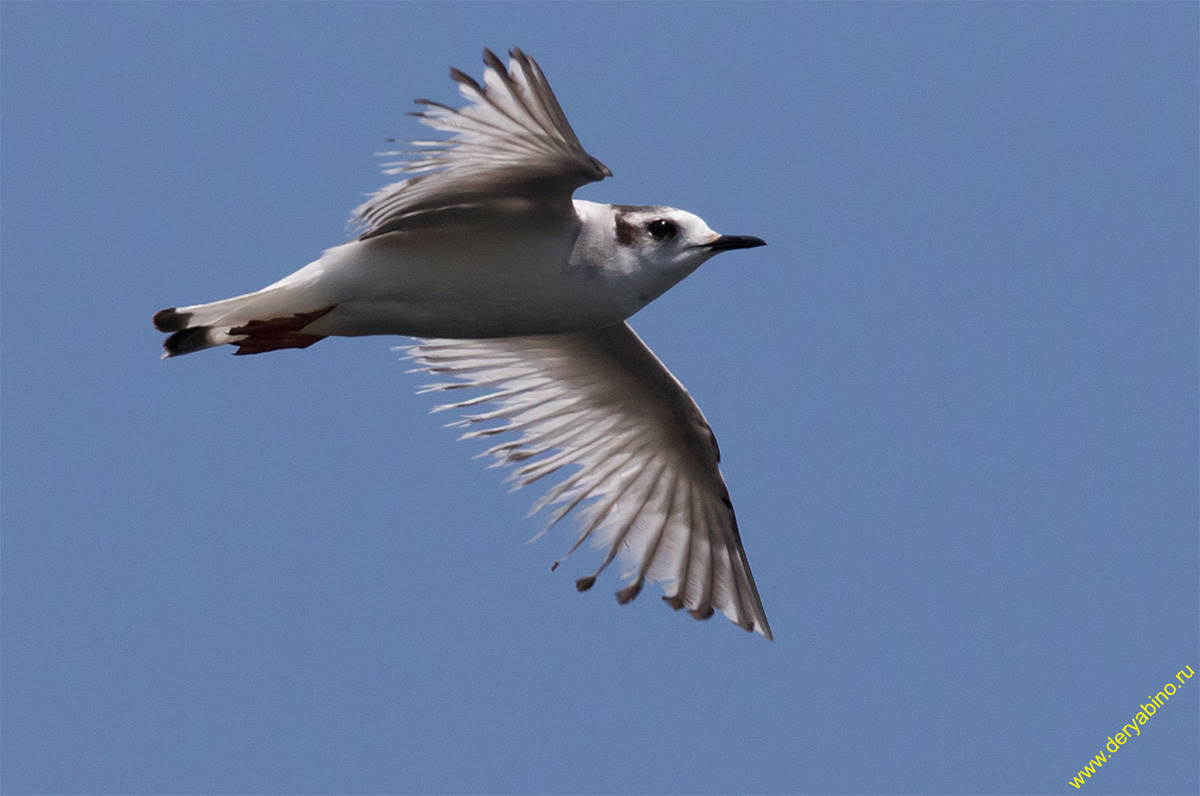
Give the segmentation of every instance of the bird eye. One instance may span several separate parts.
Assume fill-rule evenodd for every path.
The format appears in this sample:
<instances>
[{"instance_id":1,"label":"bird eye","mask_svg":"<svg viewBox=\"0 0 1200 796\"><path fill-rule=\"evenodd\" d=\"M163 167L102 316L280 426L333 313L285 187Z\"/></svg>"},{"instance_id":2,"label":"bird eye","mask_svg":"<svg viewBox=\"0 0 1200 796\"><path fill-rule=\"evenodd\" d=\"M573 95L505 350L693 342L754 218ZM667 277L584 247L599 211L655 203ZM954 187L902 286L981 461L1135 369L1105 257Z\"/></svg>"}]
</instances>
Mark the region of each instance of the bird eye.
<instances>
[{"instance_id":1,"label":"bird eye","mask_svg":"<svg viewBox=\"0 0 1200 796\"><path fill-rule=\"evenodd\" d=\"M649 222L646 229L655 240L670 240L674 238L678 232L678 228L676 224L670 221L663 219L656 219Z\"/></svg>"}]
</instances>

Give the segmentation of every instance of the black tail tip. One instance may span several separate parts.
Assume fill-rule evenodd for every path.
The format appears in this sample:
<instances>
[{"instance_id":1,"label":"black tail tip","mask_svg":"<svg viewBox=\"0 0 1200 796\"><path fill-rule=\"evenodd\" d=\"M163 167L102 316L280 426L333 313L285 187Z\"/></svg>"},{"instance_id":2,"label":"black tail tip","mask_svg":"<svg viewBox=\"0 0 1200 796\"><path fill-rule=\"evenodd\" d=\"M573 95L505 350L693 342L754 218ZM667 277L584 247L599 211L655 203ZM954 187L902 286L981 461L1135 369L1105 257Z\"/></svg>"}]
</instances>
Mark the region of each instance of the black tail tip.
<instances>
[{"instance_id":1,"label":"black tail tip","mask_svg":"<svg viewBox=\"0 0 1200 796\"><path fill-rule=\"evenodd\" d=\"M200 350L208 347L208 334L210 327L206 326L201 326L180 330L170 335L163 343L164 357L176 356Z\"/></svg>"},{"instance_id":2,"label":"black tail tip","mask_svg":"<svg viewBox=\"0 0 1200 796\"><path fill-rule=\"evenodd\" d=\"M153 322L156 329L162 332L178 332L184 330L191 317L191 313L182 313L173 307L157 311L153 317Z\"/></svg>"}]
</instances>

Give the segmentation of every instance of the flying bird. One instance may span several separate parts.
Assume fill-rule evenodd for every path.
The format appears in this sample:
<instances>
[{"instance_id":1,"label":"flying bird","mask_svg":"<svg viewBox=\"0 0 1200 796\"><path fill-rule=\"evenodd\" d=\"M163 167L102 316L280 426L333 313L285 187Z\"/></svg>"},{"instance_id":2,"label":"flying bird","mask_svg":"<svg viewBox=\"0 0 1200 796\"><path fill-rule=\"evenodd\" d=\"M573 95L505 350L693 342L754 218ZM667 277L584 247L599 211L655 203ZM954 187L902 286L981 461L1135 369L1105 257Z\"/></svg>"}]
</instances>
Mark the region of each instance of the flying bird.
<instances>
[{"instance_id":1,"label":"flying bird","mask_svg":"<svg viewBox=\"0 0 1200 796\"><path fill-rule=\"evenodd\" d=\"M711 428L687 391L634 332L626 320L717 253L766 245L757 236L719 235L692 213L668 207L601 204L572 198L577 187L612 176L608 168L584 150L535 59L514 48L507 65L486 49L483 84L454 68L450 72L467 104L459 108L420 98L419 122L449 137L412 141L412 151L386 153L385 174L405 176L380 190L352 212L362 231L355 240L325 250L319 259L260 291L216 302L161 310L152 317L168 358L230 343L242 355L309 346L328 336L401 335L417 339L406 351L418 368L443 380L422 391L484 390L433 411L467 409L462 438L488 438L511 432L483 453L496 465L518 465L512 477L519 487L557 473L563 478L530 511L551 510L549 528L572 512L581 522L572 552L586 540L607 550L596 572L575 581L581 592L620 554L627 584L616 593L622 605L634 599L647 581L664 583L664 601L703 620L719 610L739 627L773 637L746 558Z\"/></svg>"}]
</instances>

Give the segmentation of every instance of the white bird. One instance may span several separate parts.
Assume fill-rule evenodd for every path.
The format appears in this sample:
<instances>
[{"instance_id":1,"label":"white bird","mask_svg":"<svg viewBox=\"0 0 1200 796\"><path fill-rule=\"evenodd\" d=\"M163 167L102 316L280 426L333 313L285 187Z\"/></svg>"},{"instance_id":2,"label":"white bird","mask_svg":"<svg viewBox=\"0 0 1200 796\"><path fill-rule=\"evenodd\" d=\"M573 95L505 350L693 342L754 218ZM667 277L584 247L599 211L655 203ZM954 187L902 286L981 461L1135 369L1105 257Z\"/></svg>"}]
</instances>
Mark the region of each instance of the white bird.
<instances>
[{"instance_id":1,"label":"white bird","mask_svg":"<svg viewBox=\"0 0 1200 796\"><path fill-rule=\"evenodd\" d=\"M688 393L625 321L718 252L765 245L759 237L718 235L694 214L667 207L610 205L571 199L575 189L612 173L583 149L535 60L514 48L507 67L487 49L483 85L456 69L450 70L468 104L460 109L423 99L419 122L450 135L449 139L412 142L417 151L384 153L409 159L385 164L385 173L414 175L382 188L353 213L366 228L356 240L325 250L319 259L258 292L207 304L161 310L152 320L165 333L164 358L231 343L240 355L308 346L327 336L402 335L419 338L407 351L423 370L454 379L423 391L483 388L488 392L435 410L492 405L452 426L492 422L461 437L489 437L506 431L520 434L485 451L498 465L524 463L512 475L519 487L575 465L532 509L556 506L550 526L578 507L582 530L571 552L587 539L608 551L596 572L575 582L581 592L620 553L630 582L616 594L622 604L634 599L646 581L665 583L664 601L702 620L719 610L745 630L773 638L740 539L711 428Z\"/></svg>"}]
</instances>

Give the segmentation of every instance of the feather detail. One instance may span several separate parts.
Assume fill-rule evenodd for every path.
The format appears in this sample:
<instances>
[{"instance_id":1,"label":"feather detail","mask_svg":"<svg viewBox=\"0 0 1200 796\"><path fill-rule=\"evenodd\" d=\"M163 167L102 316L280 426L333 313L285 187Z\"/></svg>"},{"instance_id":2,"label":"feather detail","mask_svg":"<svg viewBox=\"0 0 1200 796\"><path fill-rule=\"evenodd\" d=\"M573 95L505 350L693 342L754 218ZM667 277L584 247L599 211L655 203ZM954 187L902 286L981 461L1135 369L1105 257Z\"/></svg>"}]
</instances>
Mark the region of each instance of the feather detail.
<instances>
[{"instance_id":1,"label":"feather detail","mask_svg":"<svg viewBox=\"0 0 1200 796\"><path fill-rule=\"evenodd\" d=\"M421 227L481 210L526 214L534 203L565 218L572 213L570 197L579 186L611 176L611 172L583 149L537 63L518 49L512 49L507 68L491 50L484 50L485 73L483 85L455 68L450 73L468 104L460 109L422 98L416 101L423 109L412 114L425 126L451 135L447 140L421 140L408 142L417 149L379 153L383 156L402 158L383 163L383 173L411 175L384 187L352 213L364 228L361 238Z\"/></svg>"},{"instance_id":2,"label":"feather detail","mask_svg":"<svg viewBox=\"0 0 1200 796\"><path fill-rule=\"evenodd\" d=\"M629 583L616 593L621 604L634 600L646 582L664 582L666 602L702 620L719 610L740 627L772 637L744 551L718 463L718 450L710 427L687 392L627 325L623 323L586 333L478 340L426 339L406 350L421 370L457 380L431 384L422 390L482 389L485 393L432 409L436 412L491 406L450 425L481 426L464 432L460 439L512 434L513 438L494 444L479 454L496 466L518 465L508 478L516 490L552 475L568 473L535 503L529 515L552 508L549 521L535 539L570 514L580 517L580 529L567 557L586 541L607 550L597 570L575 582L580 592L589 588L612 561L621 557Z\"/></svg>"}]
</instances>

